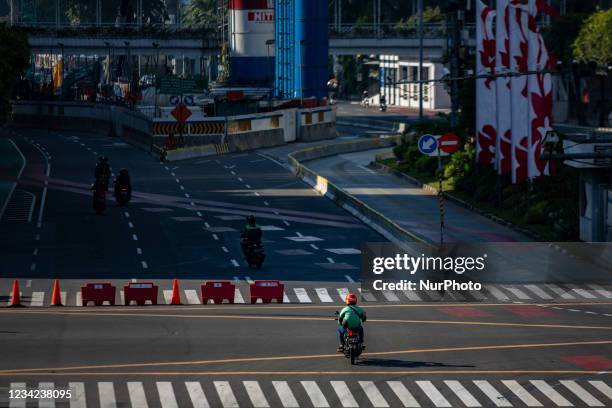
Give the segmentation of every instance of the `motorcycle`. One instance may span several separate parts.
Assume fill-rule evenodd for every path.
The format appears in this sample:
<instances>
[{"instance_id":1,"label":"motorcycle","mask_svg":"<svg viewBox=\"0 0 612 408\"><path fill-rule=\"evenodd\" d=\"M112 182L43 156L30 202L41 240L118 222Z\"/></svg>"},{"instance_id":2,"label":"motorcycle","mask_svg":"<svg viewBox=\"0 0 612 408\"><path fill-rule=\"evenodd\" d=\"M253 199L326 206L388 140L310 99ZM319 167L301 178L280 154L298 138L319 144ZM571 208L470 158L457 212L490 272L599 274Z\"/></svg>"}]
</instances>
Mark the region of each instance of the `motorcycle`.
<instances>
[{"instance_id":1,"label":"motorcycle","mask_svg":"<svg viewBox=\"0 0 612 408\"><path fill-rule=\"evenodd\" d=\"M106 208L106 192L103 188L98 188L93 191L93 207L96 213L96 214L100 215Z\"/></svg>"},{"instance_id":2,"label":"motorcycle","mask_svg":"<svg viewBox=\"0 0 612 408\"><path fill-rule=\"evenodd\" d=\"M121 206L123 206L129 202L131 198L131 195L128 186L117 186L115 189L115 194L116 202Z\"/></svg>"},{"instance_id":3,"label":"motorcycle","mask_svg":"<svg viewBox=\"0 0 612 408\"><path fill-rule=\"evenodd\" d=\"M255 244L247 242L244 239L242 245L245 260L250 268L254 268L261 269L266 256L264 252L262 245Z\"/></svg>"},{"instance_id":4,"label":"motorcycle","mask_svg":"<svg viewBox=\"0 0 612 408\"><path fill-rule=\"evenodd\" d=\"M343 353L346 358L350 359L351 365L355 365L358 357L362 354L363 350L364 350L363 343L361 336L359 335L359 331L345 328L343 336ZM337 315L340 313L336 310L335 314Z\"/></svg>"}]
</instances>

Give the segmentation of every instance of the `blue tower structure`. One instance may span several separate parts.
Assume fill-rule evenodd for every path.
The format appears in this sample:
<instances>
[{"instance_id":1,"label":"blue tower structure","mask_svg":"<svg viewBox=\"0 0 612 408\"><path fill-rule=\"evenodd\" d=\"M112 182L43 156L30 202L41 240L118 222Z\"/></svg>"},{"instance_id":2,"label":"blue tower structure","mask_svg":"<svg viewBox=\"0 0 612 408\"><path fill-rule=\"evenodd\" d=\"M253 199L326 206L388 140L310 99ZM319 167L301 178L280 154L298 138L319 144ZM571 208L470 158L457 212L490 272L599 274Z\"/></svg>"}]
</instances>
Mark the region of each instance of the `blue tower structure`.
<instances>
[{"instance_id":1,"label":"blue tower structure","mask_svg":"<svg viewBox=\"0 0 612 408\"><path fill-rule=\"evenodd\" d=\"M300 98L315 98L319 99L327 97L328 63L328 0L277 0L275 4L275 54L276 58L275 75L275 84L277 96L285 99Z\"/></svg>"}]
</instances>

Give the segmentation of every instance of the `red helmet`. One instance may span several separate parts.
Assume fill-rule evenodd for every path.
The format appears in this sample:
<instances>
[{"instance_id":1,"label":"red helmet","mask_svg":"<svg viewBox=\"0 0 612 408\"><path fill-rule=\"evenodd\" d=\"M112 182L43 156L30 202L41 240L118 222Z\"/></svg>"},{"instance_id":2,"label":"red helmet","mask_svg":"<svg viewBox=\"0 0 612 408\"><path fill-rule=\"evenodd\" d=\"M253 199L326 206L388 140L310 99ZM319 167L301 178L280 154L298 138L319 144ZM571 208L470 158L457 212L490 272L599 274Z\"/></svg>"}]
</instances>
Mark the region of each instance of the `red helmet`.
<instances>
[{"instance_id":1,"label":"red helmet","mask_svg":"<svg viewBox=\"0 0 612 408\"><path fill-rule=\"evenodd\" d=\"M357 304L357 295L349 292L346 296L345 299L345 303L348 305L353 305Z\"/></svg>"}]
</instances>

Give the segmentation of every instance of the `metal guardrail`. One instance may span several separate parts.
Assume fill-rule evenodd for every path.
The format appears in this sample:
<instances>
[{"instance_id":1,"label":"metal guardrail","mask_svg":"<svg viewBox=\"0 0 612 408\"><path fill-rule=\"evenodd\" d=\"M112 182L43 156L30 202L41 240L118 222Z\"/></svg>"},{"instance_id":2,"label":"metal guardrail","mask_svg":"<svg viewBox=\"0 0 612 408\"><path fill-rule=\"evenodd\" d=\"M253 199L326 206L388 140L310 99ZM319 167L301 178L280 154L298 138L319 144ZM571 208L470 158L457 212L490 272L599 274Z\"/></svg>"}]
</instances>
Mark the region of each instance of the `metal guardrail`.
<instances>
[{"instance_id":1,"label":"metal guardrail","mask_svg":"<svg viewBox=\"0 0 612 408\"><path fill-rule=\"evenodd\" d=\"M418 25L414 23L385 23L380 25L370 24L340 24L342 25L331 24L328 26L330 38L418 38ZM424 24L424 38L437 38L446 37L447 33L446 22L438 22L434 23L428 23ZM471 39L475 34L475 24L469 24L464 27Z\"/></svg>"}]
</instances>

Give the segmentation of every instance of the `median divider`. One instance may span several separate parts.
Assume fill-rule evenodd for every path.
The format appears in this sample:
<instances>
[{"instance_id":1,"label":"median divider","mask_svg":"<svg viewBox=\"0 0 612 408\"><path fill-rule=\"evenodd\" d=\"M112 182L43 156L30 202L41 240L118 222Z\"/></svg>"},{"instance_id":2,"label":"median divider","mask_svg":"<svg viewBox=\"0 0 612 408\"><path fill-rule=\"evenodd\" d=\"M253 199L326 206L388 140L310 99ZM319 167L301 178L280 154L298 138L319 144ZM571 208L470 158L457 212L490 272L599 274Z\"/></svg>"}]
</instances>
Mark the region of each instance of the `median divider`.
<instances>
[{"instance_id":1,"label":"median divider","mask_svg":"<svg viewBox=\"0 0 612 408\"><path fill-rule=\"evenodd\" d=\"M313 187L320 194L330 199L389 240L405 250L409 242L419 242L427 245L431 244L400 226L381 213L366 204L306 166L303 162L336 155L386 147L397 145L401 140L401 135L367 139L363 139L339 143L318 146L296 151L288 155L288 164L294 175Z\"/></svg>"},{"instance_id":2,"label":"median divider","mask_svg":"<svg viewBox=\"0 0 612 408\"><path fill-rule=\"evenodd\" d=\"M104 302L108 302L111 306L115 305L116 292L116 288L109 283L87 283L85 286L81 287L81 297L83 306L87 306L89 302L93 302L95 306L102 306Z\"/></svg>"},{"instance_id":3,"label":"median divider","mask_svg":"<svg viewBox=\"0 0 612 408\"><path fill-rule=\"evenodd\" d=\"M262 303L271 303L275 299L277 303L283 303L284 293L284 284L282 284L277 280L257 280L249 285L250 289L250 303L252 304L256 303L258 299L261 299Z\"/></svg>"},{"instance_id":4,"label":"median divider","mask_svg":"<svg viewBox=\"0 0 612 408\"><path fill-rule=\"evenodd\" d=\"M226 299L230 304L234 304L235 292L235 286L232 282L228 281L206 281L201 287L201 294L202 304L207 304L210 299L216 304L221 304Z\"/></svg>"},{"instance_id":5,"label":"median divider","mask_svg":"<svg viewBox=\"0 0 612 408\"><path fill-rule=\"evenodd\" d=\"M152 305L157 305L157 302L159 287L151 282L129 282L124 288L125 305L129 306L133 300L136 302L138 306L142 306L146 304L147 301L150 301Z\"/></svg>"}]
</instances>

